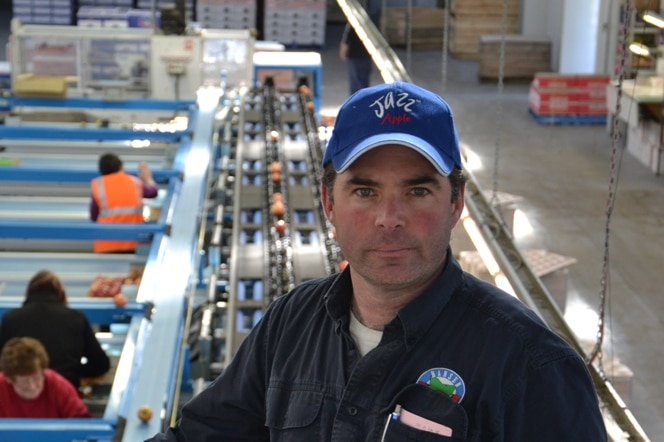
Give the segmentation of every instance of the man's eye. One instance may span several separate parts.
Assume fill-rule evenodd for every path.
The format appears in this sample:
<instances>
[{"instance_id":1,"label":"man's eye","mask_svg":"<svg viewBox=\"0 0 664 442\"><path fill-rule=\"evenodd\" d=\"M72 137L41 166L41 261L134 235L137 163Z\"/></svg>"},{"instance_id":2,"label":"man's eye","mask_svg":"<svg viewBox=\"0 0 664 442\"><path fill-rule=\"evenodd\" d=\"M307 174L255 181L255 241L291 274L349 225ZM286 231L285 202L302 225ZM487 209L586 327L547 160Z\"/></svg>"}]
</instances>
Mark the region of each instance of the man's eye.
<instances>
[{"instance_id":1,"label":"man's eye","mask_svg":"<svg viewBox=\"0 0 664 442\"><path fill-rule=\"evenodd\" d=\"M360 188L355 191L355 192L358 196L365 197L367 197L371 195L372 193L371 189L365 188Z\"/></svg>"},{"instance_id":2,"label":"man's eye","mask_svg":"<svg viewBox=\"0 0 664 442\"><path fill-rule=\"evenodd\" d=\"M429 193L428 189L424 188L414 188L410 191L416 196L424 196L428 194Z\"/></svg>"}]
</instances>

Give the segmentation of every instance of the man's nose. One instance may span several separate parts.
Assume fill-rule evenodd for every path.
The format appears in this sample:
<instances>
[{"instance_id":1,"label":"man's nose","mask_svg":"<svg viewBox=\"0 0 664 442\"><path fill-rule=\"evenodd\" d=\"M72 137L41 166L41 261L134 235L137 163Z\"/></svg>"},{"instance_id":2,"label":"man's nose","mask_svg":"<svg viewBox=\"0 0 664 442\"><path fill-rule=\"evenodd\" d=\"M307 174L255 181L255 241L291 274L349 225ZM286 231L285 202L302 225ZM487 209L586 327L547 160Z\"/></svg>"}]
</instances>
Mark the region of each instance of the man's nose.
<instances>
[{"instance_id":1,"label":"man's nose","mask_svg":"<svg viewBox=\"0 0 664 442\"><path fill-rule=\"evenodd\" d=\"M382 199L378 205L376 216L376 226L379 227L389 229L399 228L404 226L407 212L406 204L400 198L394 197L390 197Z\"/></svg>"}]
</instances>

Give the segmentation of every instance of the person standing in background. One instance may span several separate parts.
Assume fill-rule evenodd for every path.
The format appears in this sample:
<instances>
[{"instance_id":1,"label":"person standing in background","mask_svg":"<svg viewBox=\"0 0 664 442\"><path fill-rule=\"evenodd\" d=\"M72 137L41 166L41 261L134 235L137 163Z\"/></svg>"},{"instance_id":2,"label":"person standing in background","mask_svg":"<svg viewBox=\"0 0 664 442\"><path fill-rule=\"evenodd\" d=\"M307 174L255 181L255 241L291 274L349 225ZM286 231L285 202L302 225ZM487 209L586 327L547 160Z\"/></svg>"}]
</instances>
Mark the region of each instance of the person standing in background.
<instances>
[{"instance_id":1,"label":"person standing in background","mask_svg":"<svg viewBox=\"0 0 664 442\"><path fill-rule=\"evenodd\" d=\"M83 313L67 307L67 295L63 284L56 274L47 270L41 270L32 277L27 286L23 305L4 314L0 323L0 349L11 339L17 337L31 337L39 340L49 355L51 368L59 373L78 390L81 378L95 378L103 375L110 370L110 360L98 341L89 322ZM85 364L81 361L85 357Z\"/></svg>"},{"instance_id":2,"label":"person standing in background","mask_svg":"<svg viewBox=\"0 0 664 442\"><path fill-rule=\"evenodd\" d=\"M53 370L49 369L49 357L42 344L37 339L26 337L17 337L9 340L4 346L0 354L0 418L86 418L92 417L86 405L79 397L75 388L63 377Z\"/></svg>"},{"instance_id":3,"label":"person standing in background","mask_svg":"<svg viewBox=\"0 0 664 442\"><path fill-rule=\"evenodd\" d=\"M350 96L358 90L369 86L373 62L367 50L353 28L348 23L344 30L339 48L339 56L341 60L346 62L348 75Z\"/></svg>"},{"instance_id":4,"label":"person standing in background","mask_svg":"<svg viewBox=\"0 0 664 442\"><path fill-rule=\"evenodd\" d=\"M101 176L94 179L91 183L92 198L90 204L90 219L99 223L129 223L140 224L144 223L143 212L143 198L155 198L158 193L158 188L146 163L141 161L138 166L139 177L138 178L124 172L122 160L114 153L106 153L99 158L99 169ZM134 241L115 241L99 240L94 242L94 253L134 253L138 244Z\"/></svg>"}]
</instances>

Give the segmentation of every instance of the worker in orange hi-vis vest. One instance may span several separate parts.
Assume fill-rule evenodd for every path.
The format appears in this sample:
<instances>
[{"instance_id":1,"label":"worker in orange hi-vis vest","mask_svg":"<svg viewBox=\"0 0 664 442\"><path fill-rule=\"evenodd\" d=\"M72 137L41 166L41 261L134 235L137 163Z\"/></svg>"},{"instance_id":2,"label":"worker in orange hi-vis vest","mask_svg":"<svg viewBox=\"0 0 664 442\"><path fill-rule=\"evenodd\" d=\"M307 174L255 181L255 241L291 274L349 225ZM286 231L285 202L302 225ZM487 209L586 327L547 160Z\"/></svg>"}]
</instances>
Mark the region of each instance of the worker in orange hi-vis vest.
<instances>
[{"instance_id":1,"label":"worker in orange hi-vis vest","mask_svg":"<svg viewBox=\"0 0 664 442\"><path fill-rule=\"evenodd\" d=\"M99 158L99 169L101 176L92 180L91 184L92 198L90 204L90 219L99 223L133 223L140 224L144 223L143 210L143 198L155 198L159 192L147 163L141 162L138 167L139 178L125 173L121 159L113 153L106 153ZM99 240L94 242L94 253L134 253L137 245L136 241L115 241Z\"/></svg>"}]
</instances>

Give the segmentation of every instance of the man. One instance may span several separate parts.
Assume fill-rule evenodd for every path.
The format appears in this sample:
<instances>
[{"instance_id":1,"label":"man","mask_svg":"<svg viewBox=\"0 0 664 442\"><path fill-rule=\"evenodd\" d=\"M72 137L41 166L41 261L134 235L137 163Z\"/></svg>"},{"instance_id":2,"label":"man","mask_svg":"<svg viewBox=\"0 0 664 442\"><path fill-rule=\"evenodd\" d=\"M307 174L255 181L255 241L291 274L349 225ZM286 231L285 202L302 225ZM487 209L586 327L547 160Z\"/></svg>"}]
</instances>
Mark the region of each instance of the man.
<instances>
[{"instance_id":1,"label":"man","mask_svg":"<svg viewBox=\"0 0 664 442\"><path fill-rule=\"evenodd\" d=\"M441 440L494 441L606 441L606 433L592 382L582 358L518 300L462 271L449 248L450 235L463 210L465 182L458 142L450 108L439 96L411 84L395 83L367 88L353 95L340 109L323 161L322 203L348 265L341 273L301 284L290 293L275 300L218 380L183 407L178 426L152 440L187 441L374 441Z\"/></svg>"},{"instance_id":2,"label":"man","mask_svg":"<svg viewBox=\"0 0 664 442\"><path fill-rule=\"evenodd\" d=\"M48 368L49 359L45 349L37 339L26 337L11 338L4 346L0 355L0 418L78 418L91 417L87 407L79 397L75 388L63 377L56 372Z\"/></svg>"},{"instance_id":3,"label":"man","mask_svg":"<svg viewBox=\"0 0 664 442\"><path fill-rule=\"evenodd\" d=\"M90 219L99 223L131 223L140 224L144 223L143 212L143 198L153 198L157 196L158 189L147 164L143 162L139 163L139 178L135 177L124 172L122 162L118 156L112 153L106 153L99 158L99 169L101 176L94 179L91 183L92 198L90 204ZM99 240L94 242L93 249L95 253L133 253L138 243L131 241L113 241Z\"/></svg>"},{"instance_id":4,"label":"man","mask_svg":"<svg viewBox=\"0 0 664 442\"><path fill-rule=\"evenodd\" d=\"M339 56L342 61L346 62L349 84L349 89L350 95L361 89L369 86L373 62L367 50L353 28L348 23L345 27L339 47Z\"/></svg>"}]
</instances>

